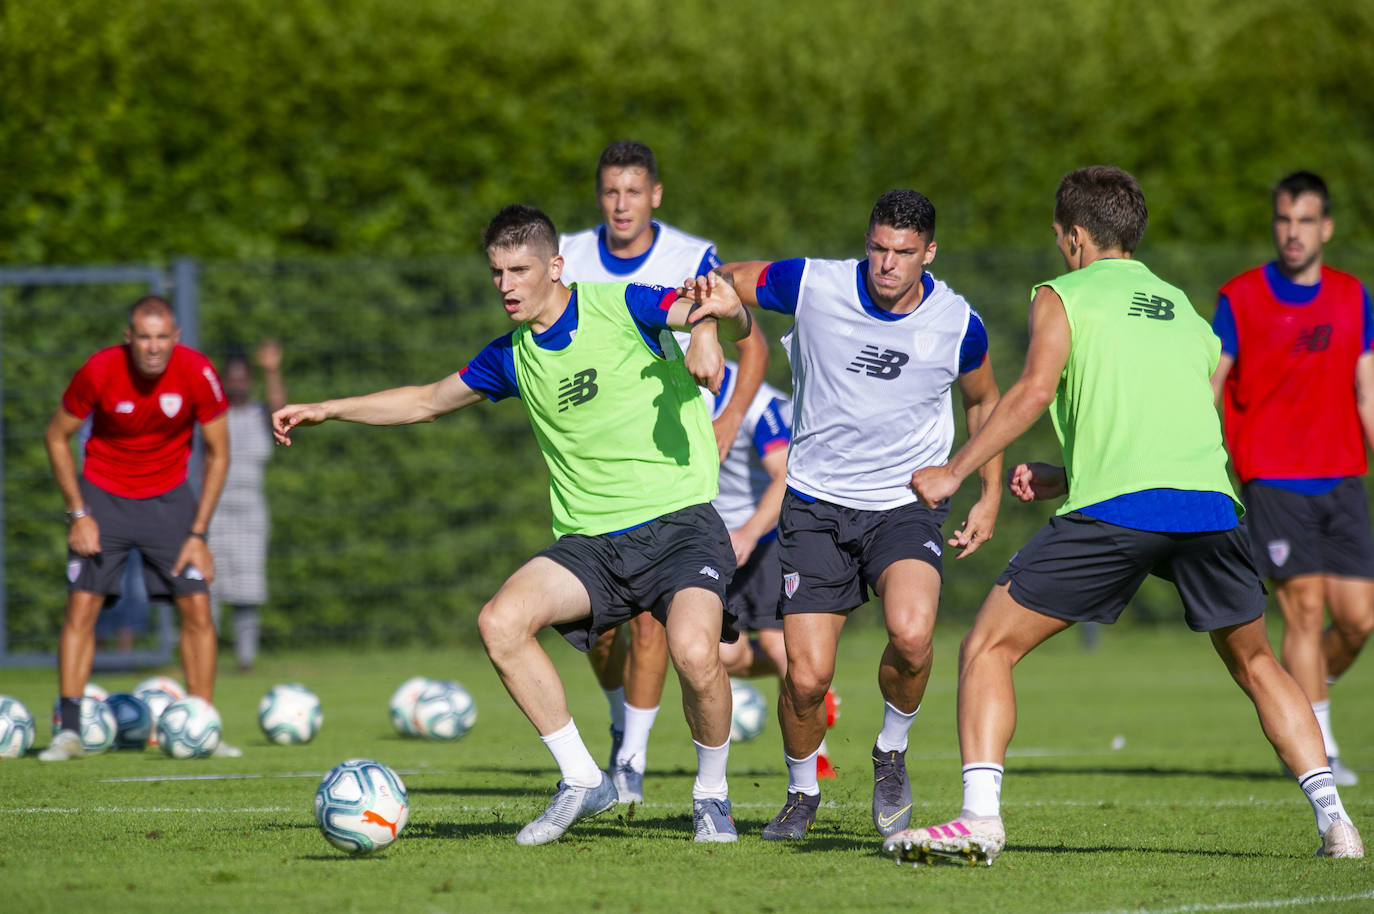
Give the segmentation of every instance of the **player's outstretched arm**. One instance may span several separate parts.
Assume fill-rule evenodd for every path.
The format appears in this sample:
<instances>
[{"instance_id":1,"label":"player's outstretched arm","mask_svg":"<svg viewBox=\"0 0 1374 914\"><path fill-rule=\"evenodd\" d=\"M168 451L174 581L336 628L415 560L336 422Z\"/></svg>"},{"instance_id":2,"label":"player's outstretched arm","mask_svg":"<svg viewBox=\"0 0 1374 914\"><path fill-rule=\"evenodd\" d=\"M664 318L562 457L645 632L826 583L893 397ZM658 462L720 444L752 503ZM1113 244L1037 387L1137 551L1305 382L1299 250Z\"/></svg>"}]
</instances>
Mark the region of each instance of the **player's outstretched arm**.
<instances>
[{"instance_id":1,"label":"player's outstretched arm","mask_svg":"<svg viewBox=\"0 0 1374 914\"><path fill-rule=\"evenodd\" d=\"M723 276L734 289L743 303L749 307L758 307L757 292L758 280L772 261L744 261L724 264L715 271Z\"/></svg>"},{"instance_id":2,"label":"player's outstretched arm","mask_svg":"<svg viewBox=\"0 0 1374 914\"><path fill-rule=\"evenodd\" d=\"M356 397L330 400L307 404L289 404L272 415L273 434L279 444L290 445L292 429L316 425L331 419L380 426L400 425L434 421L438 417L482 401L484 396L466 385L458 372L429 385L396 388Z\"/></svg>"},{"instance_id":3,"label":"player's outstretched arm","mask_svg":"<svg viewBox=\"0 0 1374 914\"><path fill-rule=\"evenodd\" d=\"M1222 351L1217 365L1210 379L1214 397L1214 404L1221 404L1227 378L1235 363L1235 358ZM1357 383L1358 381L1358 367L1357 369Z\"/></svg>"},{"instance_id":4,"label":"player's outstretched arm","mask_svg":"<svg viewBox=\"0 0 1374 914\"><path fill-rule=\"evenodd\" d=\"M924 502L933 506L953 494L964 479L999 453L1031 427L1053 400L1070 350L1071 334L1066 311L1057 293L1048 286L1041 286L1032 302L1030 320L1030 342L1022 374L1001 397L987 419L945 466L924 468L913 474L912 487Z\"/></svg>"}]
</instances>

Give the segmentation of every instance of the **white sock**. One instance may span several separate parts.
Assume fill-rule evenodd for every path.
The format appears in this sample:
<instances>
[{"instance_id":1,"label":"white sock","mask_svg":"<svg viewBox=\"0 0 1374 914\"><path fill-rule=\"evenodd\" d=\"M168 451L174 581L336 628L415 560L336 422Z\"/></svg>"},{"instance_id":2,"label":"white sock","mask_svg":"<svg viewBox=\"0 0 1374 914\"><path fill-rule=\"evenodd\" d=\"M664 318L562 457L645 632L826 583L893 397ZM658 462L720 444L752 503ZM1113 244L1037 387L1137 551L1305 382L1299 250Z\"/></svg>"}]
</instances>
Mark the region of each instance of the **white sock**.
<instances>
[{"instance_id":1,"label":"white sock","mask_svg":"<svg viewBox=\"0 0 1374 914\"><path fill-rule=\"evenodd\" d=\"M1000 816L1000 793L1004 767L994 763L971 763L962 767L963 793L962 811L974 817Z\"/></svg>"},{"instance_id":2,"label":"white sock","mask_svg":"<svg viewBox=\"0 0 1374 914\"><path fill-rule=\"evenodd\" d=\"M1330 700L1326 699L1312 704L1312 709L1317 720L1323 739L1326 754L1329 758L1339 756L1339 748L1332 734L1330 707Z\"/></svg>"},{"instance_id":3,"label":"white sock","mask_svg":"<svg viewBox=\"0 0 1374 914\"><path fill-rule=\"evenodd\" d=\"M562 780L569 785L581 787L594 787L599 784L603 776L601 771L582 741L574 721L570 720L564 727L549 735L541 735L541 739L552 754L560 770Z\"/></svg>"},{"instance_id":4,"label":"white sock","mask_svg":"<svg viewBox=\"0 0 1374 914\"><path fill-rule=\"evenodd\" d=\"M625 727L625 707L624 686L611 690L603 690L608 702L611 725L614 729L623 732Z\"/></svg>"},{"instance_id":5,"label":"white sock","mask_svg":"<svg viewBox=\"0 0 1374 914\"><path fill-rule=\"evenodd\" d=\"M648 739L659 708L643 709L628 704L624 705L624 736L621 748L616 761L617 765L629 763L635 771L642 773L646 770L647 748Z\"/></svg>"},{"instance_id":6,"label":"white sock","mask_svg":"<svg viewBox=\"0 0 1374 914\"><path fill-rule=\"evenodd\" d=\"M1314 812L1319 833L1324 836L1331 826L1334 820L1349 820L1339 797L1334 778L1329 767L1321 767L1305 773L1297 778L1299 785L1308 799Z\"/></svg>"},{"instance_id":7,"label":"white sock","mask_svg":"<svg viewBox=\"0 0 1374 914\"><path fill-rule=\"evenodd\" d=\"M726 777L726 772L730 743L728 739L719 747L707 747L693 740L698 760L698 770L692 791L692 799L705 799L710 798L723 800L728 799L728 787Z\"/></svg>"},{"instance_id":8,"label":"white sock","mask_svg":"<svg viewBox=\"0 0 1374 914\"><path fill-rule=\"evenodd\" d=\"M908 714L899 710L889 703L885 702L882 728L876 740L877 749L882 752L905 751L908 744L908 733L920 708Z\"/></svg>"},{"instance_id":9,"label":"white sock","mask_svg":"<svg viewBox=\"0 0 1374 914\"><path fill-rule=\"evenodd\" d=\"M817 752L813 752L804 758L800 759L795 759L785 754L785 759L789 775L788 793L798 793L810 796L818 796L820 792L817 774Z\"/></svg>"}]
</instances>

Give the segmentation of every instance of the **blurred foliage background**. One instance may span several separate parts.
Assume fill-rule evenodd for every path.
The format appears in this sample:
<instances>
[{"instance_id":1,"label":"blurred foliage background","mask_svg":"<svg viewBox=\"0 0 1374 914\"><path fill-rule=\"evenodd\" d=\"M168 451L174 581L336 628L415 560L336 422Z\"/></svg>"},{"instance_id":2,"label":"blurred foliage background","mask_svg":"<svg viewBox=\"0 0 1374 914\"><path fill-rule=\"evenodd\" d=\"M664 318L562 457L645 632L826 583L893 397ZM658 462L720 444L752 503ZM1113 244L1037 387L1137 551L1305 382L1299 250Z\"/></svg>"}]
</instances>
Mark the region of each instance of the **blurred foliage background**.
<instances>
[{"instance_id":1,"label":"blurred foliage background","mask_svg":"<svg viewBox=\"0 0 1374 914\"><path fill-rule=\"evenodd\" d=\"M923 189L939 209L937 272L985 314L1003 386L1020 371L1029 285L1060 271L1049 228L1053 190L1063 172L1091 162L1117 163L1140 178L1152 210L1141 258L1188 291L1206 318L1219 283L1269 255L1269 186L1289 170L1313 168L1330 183L1337 229L1328 261L1374 280L1374 200L1365 192L1374 150L1374 6L1366 2L1161 2L1141 7L999 1L972 3L594 0L561 6L527 0L301 0L287 5L265 0L76 0L0 6L0 265L201 261L201 348L214 357L269 336L283 340L291 399L305 400L431 380L458 368L506 325L492 298L476 239L494 210L516 200L541 206L567 231L596 223L592 171L604 144L628 136L655 147L666 187L661 218L717 241L723 258L859 255L871 201L892 186ZM326 425L276 457L268 472L275 527L266 641L470 639L476 610L503 578L550 539L544 469L518 403L479 406L428 427L382 430ZM42 446L42 429L69 377L92 350L118 341L124 309L140 289L0 289L4 424L5 564L12 647L51 644L61 616L64 529ZM947 564L945 614L966 618L1008 557L1053 508L1006 504L997 539L969 561ZM1007 459L1054 458L1055 444L1045 421ZM1170 592L1149 586L1137 602L1147 616L1177 613ZM776 347L769 377L786 386L787 362ZM956 521L972 496L972 484L955 504ZM766 315L773 339L787 323Z\"/></svg>"}]
</instances>

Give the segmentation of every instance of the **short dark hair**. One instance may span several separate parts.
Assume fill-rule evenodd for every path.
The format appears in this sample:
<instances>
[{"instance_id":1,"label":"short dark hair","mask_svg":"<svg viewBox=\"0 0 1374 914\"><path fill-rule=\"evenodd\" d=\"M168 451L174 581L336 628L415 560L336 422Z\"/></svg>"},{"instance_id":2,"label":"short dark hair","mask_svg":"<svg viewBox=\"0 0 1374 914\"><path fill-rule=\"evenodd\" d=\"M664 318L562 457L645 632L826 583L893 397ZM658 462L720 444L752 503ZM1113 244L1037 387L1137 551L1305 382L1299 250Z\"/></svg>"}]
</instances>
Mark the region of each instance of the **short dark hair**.
<instances>
[{"instance_id":1,"label":"short dark hair","mask_svg":"<svg viewBox=\"0 0 1374 914\"><path fill-rule=\"evenodd\" d=\"M1082 227L1097 246L1103 249L1118 248L1126 252L1134 251L1144 234L1148 221L1148 212L1143 192L1135 178L1118 167L1098 165L1077 169L1064 176L1057 189L1054 220L1064 232L1076 225Z\"/></svg>"},{"instance_id":2,"label":"short dark hair","mask_svg":"<svg viewBox=\"0 0 1374 914\"><path fill-rule=\"evenodd\" d=\"M521 204L510 204L501 209L492 219L483 231L482 239L484 249L489 251L494 248L514 248L522 246L537 248L551 257L558 253L558 236L553 221L544 213L535 207Z\"/></svg>"},{"instance_id":3,"label":"short dark hair","mask_svg":"<svg viewBox=\"0 0 1374 914\"><path fill-rule=\"evenodd\" d=\"M1330 199L1326 182L1318 175L1309 171L1301 170L1288 175L1278 182L1273 191L1273 197L1275 204L1281 193L1286 194L1295 199L1303 193L1309 193L1317 195L1322 203L1322 216L1330 216Z\"/></svg>"},{"instance_id":4,"label":"short dark hair","mask_svg":"<svg viewBox=\"0 0 1374 914\"><path fill-rule=\"evenodd\" d=\"M138 316L146 314L155 314L168 317L172 322L174 327L178 325L177 318L175 312L164 297L156 295L145 295L136 300L130 308L128 316L129 325L132 329L135 320Z\"/></svg>"},{"instance_id":5,"label":"short dark hair","mask_svg":"<svg viewBox=\"0 0 1374 914\"><path fill-rule=\"evenodd\" d=\"M869 230L879 225L901 230L912 230L933 240L935 234L936 214L934 206L924 194L911 189L894 189L882 194L876 202L870 215Z\"/></svg>"},{"instance_id":6,"label":"short dark hair","mask_svg":"<svg viewBox=\"0 0 1374 914\"><path fill-rule=\"evenodd\" d=\"M658 170L655 156L650 147L640 142L629 140L622 140L610 144L603 151L598 162L595 178L597 187L600 187L601 175L606 168L641 168L646 171L652 184L658 184Z\"/></svg>"}]
</instances>

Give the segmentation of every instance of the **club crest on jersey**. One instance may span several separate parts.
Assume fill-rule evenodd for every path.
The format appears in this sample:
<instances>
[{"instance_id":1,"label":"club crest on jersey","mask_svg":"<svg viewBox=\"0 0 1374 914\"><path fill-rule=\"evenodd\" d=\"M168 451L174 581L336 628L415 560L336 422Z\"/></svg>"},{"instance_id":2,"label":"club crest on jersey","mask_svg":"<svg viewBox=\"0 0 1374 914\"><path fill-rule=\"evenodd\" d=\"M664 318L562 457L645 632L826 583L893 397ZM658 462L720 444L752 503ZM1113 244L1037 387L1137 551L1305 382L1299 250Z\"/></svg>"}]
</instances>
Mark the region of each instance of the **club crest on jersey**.
<instances>
[{"instance_id":1,"label":"club crest on jersey","mask_svg":"<svg viewBox=\"0 0 1374 914\"><path fill-rule=\"evenodd\" d=\"M118 414L132 414L135 409L135 404L131 401L124 400L117 403L113 411Z\"/></svg>"},{"instance_id":2,"label":"club crest on jersey","mask_svg":"<svg viewBox=\"0 0 1374 914\"><path fill-rule=\"evenodd\" d=\"M1270 541L1267 545L1268 555L1275 565L1280 567L1284 564L1291 553L1289 541L1284 539Z\"/></svg>"},{"instance_id":3,"label":"club crest on jersey","mask_svg":"<svg viewBox=\"0 0 1374 914\"><path fill-rule=\"evenodd\" d=\"M159 394L159 405L163 413L169 418L174 418L180 411L184 400L180 394L172 393Z\"/></svg>"},{"instance_id":4,"label":"club crest on jersey","mask_svg":"<svg viewBox=\"0 0 1374 914\"><path fill-rule=\"evenodd\" d=\"M937 335L932 333L920 333L915 335L913 342L913 347L918 358L922 360L926 360L930 359L934 352L938 341Z\"/></svg>"},{"instance_id":5,"label":"club crest on jersey","mask_svg":"<svg viewBox=\"0 0 1374 914\"><path fill-rule=\"evenodd\" d=\"M67 576L70 583L75 583L79 575L82 568L82 563L80 559L69 560L67 567Z\"/></svg>"},{"instance_id":6,"label":"club crest on jersey","mask_svg":"<svg viewBox=\"0 0 1374 914\"><path fill-rule=\"evenodd\" d=\"M799 572L786 573L783 577L785 597L791 598L795 594L799 587Z\"/></svg>"}]
</instances>

